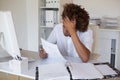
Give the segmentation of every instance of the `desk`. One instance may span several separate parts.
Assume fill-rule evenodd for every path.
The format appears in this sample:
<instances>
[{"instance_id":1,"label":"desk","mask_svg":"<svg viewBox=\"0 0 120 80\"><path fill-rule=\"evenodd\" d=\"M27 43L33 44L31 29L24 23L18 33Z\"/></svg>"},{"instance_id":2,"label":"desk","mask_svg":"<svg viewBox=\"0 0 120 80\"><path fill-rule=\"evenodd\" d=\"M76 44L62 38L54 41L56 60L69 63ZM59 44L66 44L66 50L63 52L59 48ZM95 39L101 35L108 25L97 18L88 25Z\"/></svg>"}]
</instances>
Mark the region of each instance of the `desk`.
<instances>
[{"instance_id":1,"label":"desk","mask_svg":"<svg viewBox=\"0 0 120 80\"><path fill-rule=\"evenodd\" d=\"M15 73L9 69L9 63L7 62L0 62L0 80L31 80L35 79L34 75L35 77L35 68L38 64L39 66L39 60L40 62L39 57L37 52L36 52L24 50L22 50L21 53L22 56L25 57L31 58L31 55L34 60L35 58L35 61L30 63L28 63L28 72L19 74L17 73Z\"/></svg>"},{"instance_id":2,"label":"desk","mask_svg":"<svg viewBox=\"0 0 120 80\"><path fill-rule=\"evenodd\" d=\"M21 51L22 56L26 57L31 58L31 55L34 60L35 58L35 61L31 62L29 62L28 67L28 72L19 74L17 74L11 71L8 66L9 66L8 62L6 62L0 63L0 80L34 80L35 79L34 75L35 77L35 69L37 65L41 65L47 63L46 60L40 59L38 55L38 53L25 50ZM68 57L70 58L66 57L67 59L72 61L75 62L80 62L76 59L72 58ZM95 61L93 60L89 61L93 63ZM118 78L115 79L118 80Z\"/></svg>"}]
</instances>

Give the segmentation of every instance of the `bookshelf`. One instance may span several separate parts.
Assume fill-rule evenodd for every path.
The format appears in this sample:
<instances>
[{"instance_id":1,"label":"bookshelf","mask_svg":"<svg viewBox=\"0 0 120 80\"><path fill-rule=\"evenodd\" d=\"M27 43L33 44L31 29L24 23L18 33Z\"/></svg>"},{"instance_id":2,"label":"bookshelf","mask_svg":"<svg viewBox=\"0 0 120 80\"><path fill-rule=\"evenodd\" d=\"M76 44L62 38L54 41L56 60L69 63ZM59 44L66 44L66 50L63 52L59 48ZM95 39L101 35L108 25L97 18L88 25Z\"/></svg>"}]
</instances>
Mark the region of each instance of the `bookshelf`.
<instances>
[{"instance_id":1,"label":"bookshelf","mask_svg":"<svg viewBox=\"0 0 120 80\"><path fill-rule=\"evenodd\" d=\"M43 39L47 39L52 30L56 24L60 23L62 21L61 16L61 14L63 10L63 5L67 3L72 3L72 0L40 0L41 4L40 2L41 6L40 4L40 37L45 38Z\"/></svg>"}]
</instances>

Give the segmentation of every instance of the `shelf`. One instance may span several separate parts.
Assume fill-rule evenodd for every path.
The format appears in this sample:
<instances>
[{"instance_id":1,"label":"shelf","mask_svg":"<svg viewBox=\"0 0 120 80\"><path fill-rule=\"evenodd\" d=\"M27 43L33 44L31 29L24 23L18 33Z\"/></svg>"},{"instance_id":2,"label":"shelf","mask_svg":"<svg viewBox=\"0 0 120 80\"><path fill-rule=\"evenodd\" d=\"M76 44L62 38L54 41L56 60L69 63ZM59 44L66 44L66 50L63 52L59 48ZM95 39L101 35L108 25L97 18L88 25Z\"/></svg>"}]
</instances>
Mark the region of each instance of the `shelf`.
<instances>
[{"instance_id":1,"label":"shelf","mask_svg":"<svg viewBox=\"0 0 120 80\"><path fill-rule=\"evenodd\" d=\"M40 7L40 9L45 10L53 10L58 11L59 9L60 8L48 7Z\"/></svg>"},{"instance_id":2,"label":"shelf","mask_svg":"<svg viewBox=\"0 0 120 80\"><path fill-rule=\"evenodd\" d=\"M49 26L39 26L42 28L53 28L55 27Z\"/></svg>"},{"instance_id":3,"label":"shelf","mask_svg":"<svg viewBox=\"0 0 120 80\"><path fill-rule=\"evenodd\" d=\"M63 9L63 5L65 5L67 3L72 3L72 0L39 0L41 1L41 5L39 6L40 16L40 22L41 36L45 38L46 39L47 39L49 35L55 26L57 24L61 22L62 21L61 18L62 20L61 15Z\"/></svg>"}]
</instances>

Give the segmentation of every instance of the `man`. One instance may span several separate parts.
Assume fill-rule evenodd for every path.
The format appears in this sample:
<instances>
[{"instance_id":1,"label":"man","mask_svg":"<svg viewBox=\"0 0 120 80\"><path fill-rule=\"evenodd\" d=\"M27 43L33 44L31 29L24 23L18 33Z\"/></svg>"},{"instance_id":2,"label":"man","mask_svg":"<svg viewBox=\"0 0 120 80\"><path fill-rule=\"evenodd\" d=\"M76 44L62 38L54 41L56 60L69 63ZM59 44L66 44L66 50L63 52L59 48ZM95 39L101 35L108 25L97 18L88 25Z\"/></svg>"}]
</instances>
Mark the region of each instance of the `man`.
<instances>
[{"instance_id":1,"label":"man","mask_svg":"<svg viewBox=\"0 0 120 80\"><path fill-rule=\"evenodd\" d=\"M62 15L63 23L56 25L50 35L48 39L48 41L52 43L57 44L58 47L60 51L63 56L78 57L79 57L82 62L87 62L89 59L91 51L93 40L92 31L88 28L89 20L89 16L87 12L86 12L84 8L81 8L81 6L70 3L71 4L66 4L64 7L64 9ZM40 51L40 57L45 58L47 57L47 53L45 53L44 49Z\"/></svg>"}]
</instances>

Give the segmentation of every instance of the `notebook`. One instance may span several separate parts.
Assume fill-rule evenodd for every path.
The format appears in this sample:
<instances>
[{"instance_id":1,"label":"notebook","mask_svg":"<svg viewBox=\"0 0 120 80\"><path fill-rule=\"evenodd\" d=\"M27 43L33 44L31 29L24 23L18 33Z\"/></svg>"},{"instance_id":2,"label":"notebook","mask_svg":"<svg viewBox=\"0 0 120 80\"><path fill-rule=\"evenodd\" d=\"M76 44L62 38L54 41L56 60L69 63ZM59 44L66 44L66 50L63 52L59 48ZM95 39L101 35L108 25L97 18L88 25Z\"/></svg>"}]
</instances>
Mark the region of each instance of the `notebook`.
<instances>
[{"instance_id":1,"label":"notebook","mask_svg":"<svg viewBox=\"0 0 120 80\"><path fill-rule=\"evenodd\" d=\"M103 75L95 68L94 64L90 63L70 63L70 66L69 66L72 76L73 79L102 79L103 77Z\"/></svg>"}]
</instances>

